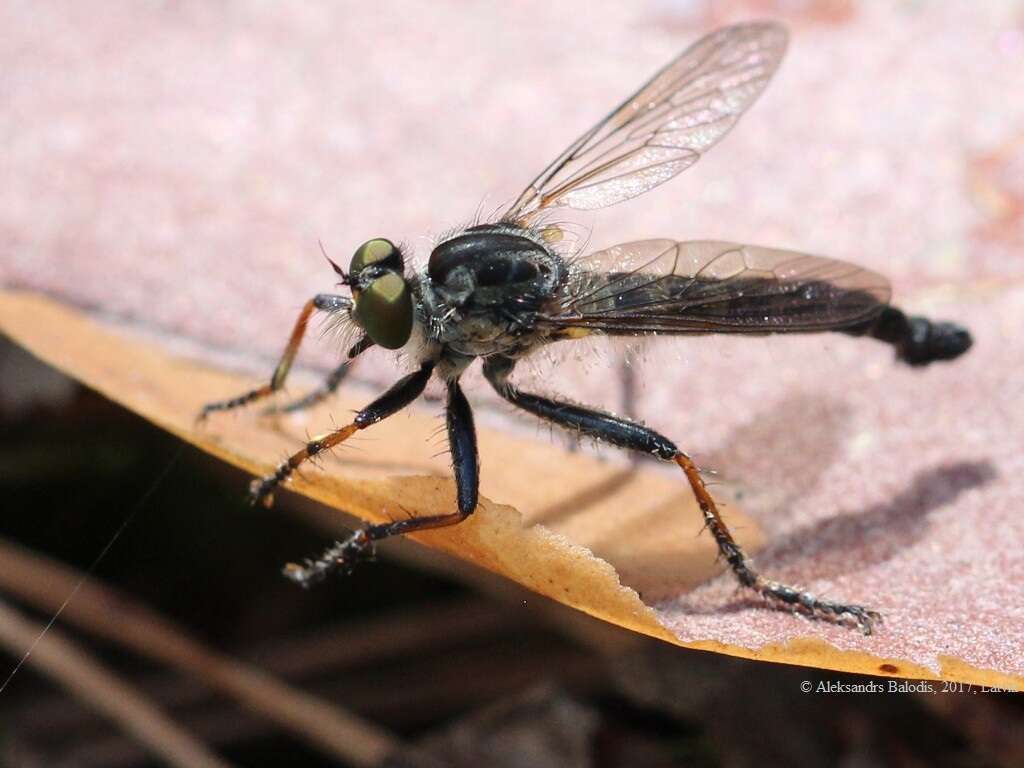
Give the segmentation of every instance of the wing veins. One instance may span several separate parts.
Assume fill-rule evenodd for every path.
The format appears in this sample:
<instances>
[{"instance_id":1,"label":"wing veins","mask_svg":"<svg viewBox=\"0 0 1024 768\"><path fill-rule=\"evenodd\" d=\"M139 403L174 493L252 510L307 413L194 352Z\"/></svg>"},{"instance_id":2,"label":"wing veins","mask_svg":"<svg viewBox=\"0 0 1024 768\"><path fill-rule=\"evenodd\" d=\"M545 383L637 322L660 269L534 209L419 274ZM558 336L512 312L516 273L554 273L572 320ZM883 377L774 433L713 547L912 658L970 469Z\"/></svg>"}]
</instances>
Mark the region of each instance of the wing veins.
<instances>
[{"instance_id":1,"label":"wing veins","mask_svg":"<svg viewBox=\"0 0 1024 768\"><path fill-rule=\"evenodd\" d=\"M576 263L577 276L567 284L559 312L541 319L551 327L587 327L614 333L618 330L639 333L724 329L740 332L777 332L842 328L874 315L889 301L889 283L880 275L847 262L777 249L702 241L681 243L655 240L625 244L593 254L588 259L600 262L608 258L619 260L631 250L656 249L654 254L629 271L612 273L587 266L585 259ZM714 272L722 263L731 273L719 278ZM720 312L709 314L703 309L722 304ZM584 291L577 295L571 295L583 285ZM738 258L735 268L728 260ZM684 264L683 275L676 272Z\"/></svg>"},{"instance_id":2,"label":"wing veins","mask_svg":"<svg viewBox=\"0 0 1024 768\"><path fill-rule=\"evenodd\" d=\"M604 207L634 197L664 182L694 164L702 154L726 135L745 110L757 100L782 58L786 43L786 32L776 24L755 22L718 29L696 42L651 77L637 91L576 140L528 185L501 219L525 224L542 210L555 205L586 209ZM634 167L629 166L647 147L678 155ZM622 172L615 172L615 165L623 164ZM665 169L653 174L652 169Z\"/></svg>"}]
</instances>

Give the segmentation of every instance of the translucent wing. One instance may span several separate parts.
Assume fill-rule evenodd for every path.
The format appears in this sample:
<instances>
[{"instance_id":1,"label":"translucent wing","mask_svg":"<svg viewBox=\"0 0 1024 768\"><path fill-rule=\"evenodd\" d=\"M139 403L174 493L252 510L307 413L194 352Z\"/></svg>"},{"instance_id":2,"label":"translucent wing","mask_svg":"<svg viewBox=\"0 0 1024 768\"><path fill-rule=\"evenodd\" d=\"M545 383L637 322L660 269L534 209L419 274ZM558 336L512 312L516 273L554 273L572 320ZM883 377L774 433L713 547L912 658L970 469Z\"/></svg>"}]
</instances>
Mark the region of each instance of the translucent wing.
<instances>
[{"instance_id":1,"label":"translucent wing","mask_svg":"<svg viewBox=\"0 0 1024 768\"><path fill-rule=\"evenodd\" d=\"M539 325L549 330L583 329L616 335L805 332L848 328L874 318L890 300L889 282L879 274L839 260L764 247L712 241L645 240L616 246L576 261L555 305L539 318Z\"/></svg>"},{"instance_id":2,"label":"translucent wing","mask_svg":"<svg viewBox=\"0 0 1024 768\"><path fill-rule=\"evenodd\" d=\"M559 206L581 209L594 209L608 206L639 195L671 178L700 159L700 155L722 138L762 91L779 64L786 48L787 34L782 26L765 22L743 24L722 28L701 39L658 73L635 94L575 142L532 182L503 217L504 221L526 223L542 209Z\"/></svg>"}]
</instances>

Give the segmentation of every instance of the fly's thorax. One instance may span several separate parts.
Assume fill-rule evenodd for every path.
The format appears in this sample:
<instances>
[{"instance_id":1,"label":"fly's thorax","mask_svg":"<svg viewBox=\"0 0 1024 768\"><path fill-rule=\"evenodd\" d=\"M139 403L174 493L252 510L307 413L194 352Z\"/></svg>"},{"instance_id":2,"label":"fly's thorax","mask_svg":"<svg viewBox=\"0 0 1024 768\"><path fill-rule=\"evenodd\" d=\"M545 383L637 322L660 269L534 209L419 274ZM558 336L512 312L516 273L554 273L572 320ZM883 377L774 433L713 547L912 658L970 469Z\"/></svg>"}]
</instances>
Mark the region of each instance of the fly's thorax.
<instances>
[{"instance_id":1,"label":"fly's thorax","mask_svg":"<svg viewBox=\"0 0 1024 768\"><path fill-rule=\"evenodd\" d=\"M565 264L543 241L528 231L501 225L480 225L469 229L441 243L431 252L427 272L434 289L442 300L450 306L472 310L506 306L533 308L552 296L565 275Z\"/></svg>"},{"instance_id":2,"label":"fly's thorax","mask_svg":"<svg viewBox=\"0 0 1024 768\"><path fill-rule=\"evenodd\" d=\"M485 356L533 344L534 328L537 313L555 296L567 273L564 261L546 245L542 238L529 231L498 224L473 227L443 241L432 252L420 287L426 313L433 324L435 338L462 354Z\"/></svg>"}]
</instances>

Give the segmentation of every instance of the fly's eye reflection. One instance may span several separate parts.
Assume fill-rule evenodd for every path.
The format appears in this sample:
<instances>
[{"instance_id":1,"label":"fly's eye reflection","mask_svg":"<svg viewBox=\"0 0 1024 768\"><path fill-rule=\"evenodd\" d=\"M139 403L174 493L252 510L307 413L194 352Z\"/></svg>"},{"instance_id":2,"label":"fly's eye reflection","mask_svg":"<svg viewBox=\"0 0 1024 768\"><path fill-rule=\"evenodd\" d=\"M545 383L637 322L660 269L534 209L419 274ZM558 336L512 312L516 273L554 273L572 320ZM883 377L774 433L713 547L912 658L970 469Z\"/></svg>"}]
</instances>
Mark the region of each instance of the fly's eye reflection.
<instances>
[{"instance_id":1,"label":"fly's eye reflection","mask_svg":"<svg viewBox=\"0 0 1024 768\"><path fill-rule=\"evenodd\" d=\"M374 238L364 243L356 249L350 264L350 274L358 281L361 273L368 268L375 268L371 271L376 274L382 271L391 271L402 272L404 268L403 258L398 248L389 240L382 238Z\"/></svg>"},{"instance_id":2,"label":"fly's eye reflection","mask_svg":"<svg viewBox=\"0 0 1024 768\"><path fill-rule=\"evenodd\" d=\"M353 317L377 345L387 349L398 349L405 345L411 334L413 319L413 309L411 293L405 279L398 272L390 271L372 281L364 290L360 291L353 310Z\"/></svg>"},{"instance_id":3,"label":"fly's eye reflection","mask_svg":"<svg viewBox=\"0 0 1024 768\"><path fill-rule=\"evenodd\" d=\"M416 325L417 343L406 353L418 367L357 413L352 422L309 444L251 486L250 502L270 504L274 493L303 463L396 413L420 397L433 376L441 379L447 391L446 422L457 491L452 509L365 527L305 564L286 567L285 576L307 586L335 572L348 572L381 539L460 523L477 510L480 470L472 411L459 379L478 360L486 380L499 397L525 412L571 432L675 465L699 503L704 524L739 583L778 607L856 626L869 635L881 616L861 605L823 598L761 575L732 535L696 465L671 439L644 425L573 402L520 390L512 375L517 363L540 349L595 335L688 337L713 333L750 335L834 332L889 344L903 364L921 366L957 357L971 348L971 335L958 325L910 316L889 305L890 285L882 275L838 260L785 249L707 240L645 239L586 254L555 249L566 230L549 222L551 213L604 208L638 196L693 166L758 98L782 60L787 44L787 31L772 22L753 22L717 29L689 47L543 169L503 213L441 238L431 252L426 268L405 278L403 252L387 239L372 239L357 249L343 283L352 289L352 297L322 294L307 302L270 385L205 407L202 415L243 406L280 390L313 310L350 314L363 332L321 390L284 409L304 408L334 391L354 359L375 344L392 350L406 346Z\"/></svg>"}]
</instances>

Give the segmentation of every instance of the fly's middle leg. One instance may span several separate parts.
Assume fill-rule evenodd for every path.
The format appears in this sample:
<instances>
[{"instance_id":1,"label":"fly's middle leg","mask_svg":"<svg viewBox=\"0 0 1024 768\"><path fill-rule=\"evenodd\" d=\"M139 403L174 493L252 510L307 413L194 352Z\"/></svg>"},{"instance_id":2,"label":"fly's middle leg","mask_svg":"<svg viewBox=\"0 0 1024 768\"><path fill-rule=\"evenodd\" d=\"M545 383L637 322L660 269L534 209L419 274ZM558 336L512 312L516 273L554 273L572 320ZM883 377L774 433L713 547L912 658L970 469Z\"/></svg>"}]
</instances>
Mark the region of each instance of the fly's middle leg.
<instances>
[{"instance_id":1,"label":"fly's middle leg","mask_svg":"<svg viewBox=\"0 0 1024 768\"><path fill-rule=\"evenodd\" d=\"M596 410L519 391L508 380L515 361L502 358L491 358L486 361L484 369L485 375L499 395L517 407L560 426L625 449L635 451L677 464L683 472L698 502L706 527L714 537L720 553L742 585L752 589L774 604L819 617L837 621L853 620L864 634L870 634L874 625L881 622L881 615L858 605L827 600L803 590L765 577L758 572L725 523L694 462L669 439L646 427Z\"/></svg>"},{"instance_id":2,"label":"fly's middle leg","mask_svg":"<svg viewBox=\"0 0 1024 768\"><path fill-rule=\"evenodd\" d=\"M477 506L479 489L479 460L472 411L458 383L453 381L448 384L447 427L457 489L457 512L412 518L368 526L356 531L347 538L334 544L315 560L307 560L303 565L289 564L284 569L284 575L296 583L307 587L322 580L335 571L350 572L357 562L364 557L377 541L394 536L458 524L474 512Z\"/></svg>"},{"instance_id":3,"label":"fly's middle leg","mask_svg":"<svg viewBox=\"0 0 1024 768\"><path fill-rule=\"evenodd\" d=\"M279 464L274 472L260 479L254 480L250 489L250 504L262 503L268 506L272 503L274 491L294 473L304 463L344 442L357 432L379 422L410 404L422 394L433 372L433 363L424 365L418 370L402 378L385 393L369 405L357 412L351 423L325 435L311 440L301 449Z\"/></svg>"}]
</instances>

